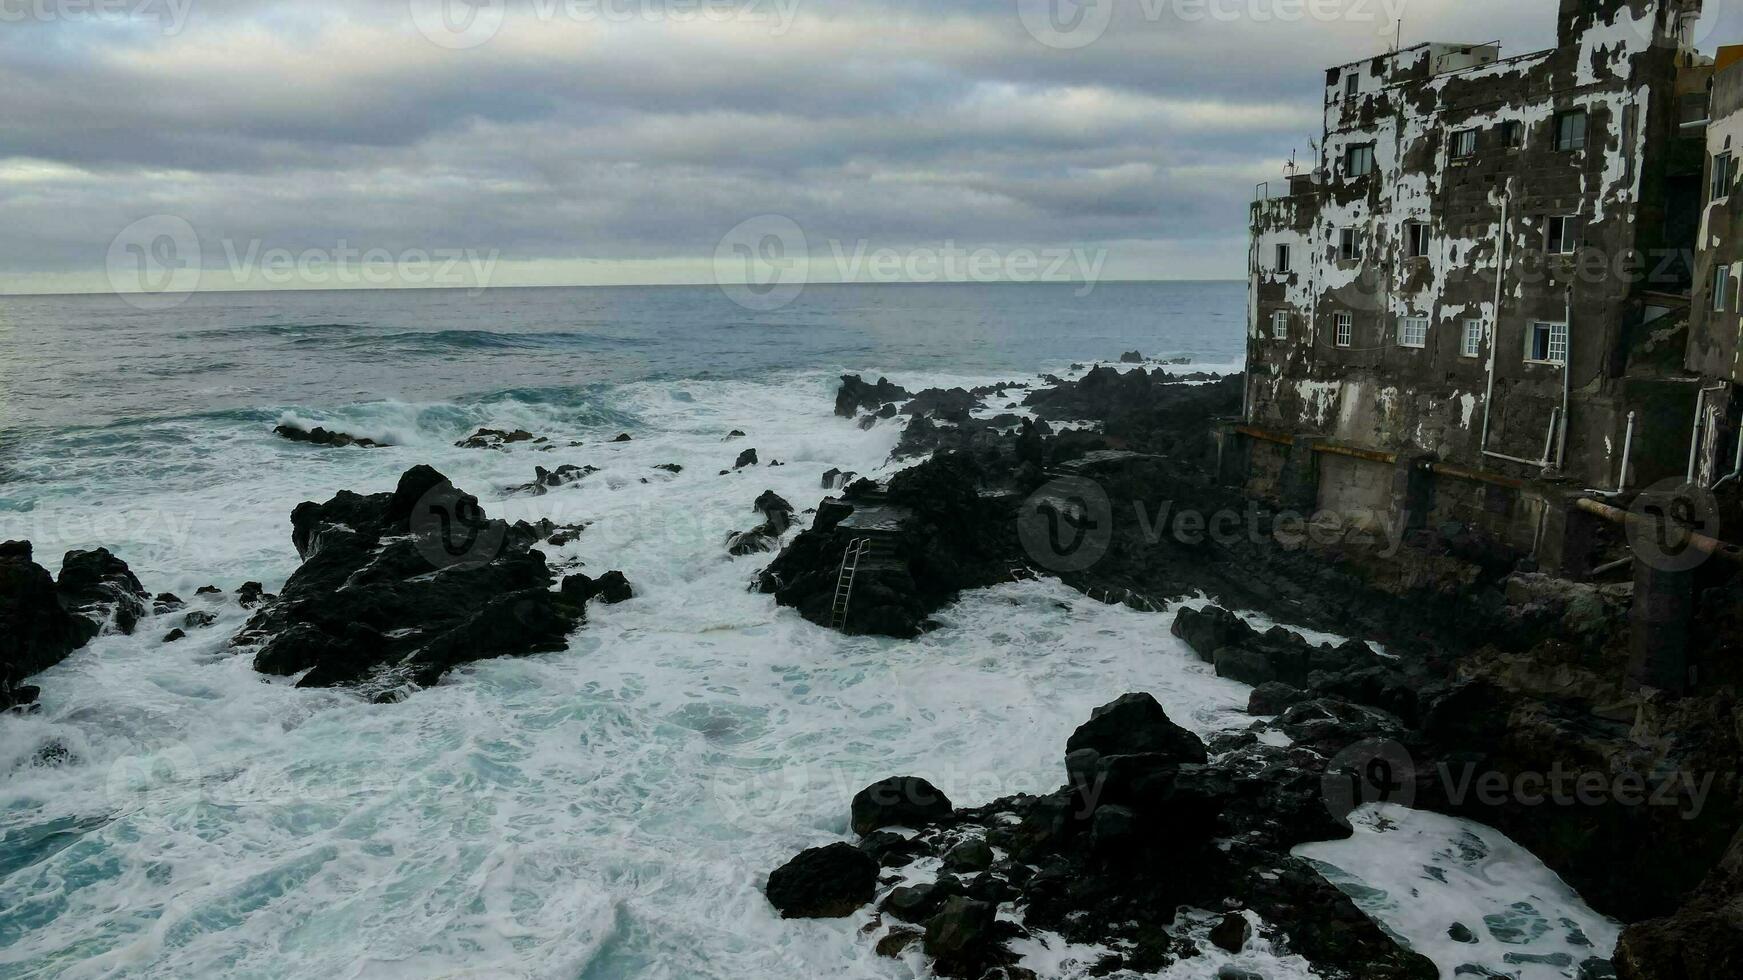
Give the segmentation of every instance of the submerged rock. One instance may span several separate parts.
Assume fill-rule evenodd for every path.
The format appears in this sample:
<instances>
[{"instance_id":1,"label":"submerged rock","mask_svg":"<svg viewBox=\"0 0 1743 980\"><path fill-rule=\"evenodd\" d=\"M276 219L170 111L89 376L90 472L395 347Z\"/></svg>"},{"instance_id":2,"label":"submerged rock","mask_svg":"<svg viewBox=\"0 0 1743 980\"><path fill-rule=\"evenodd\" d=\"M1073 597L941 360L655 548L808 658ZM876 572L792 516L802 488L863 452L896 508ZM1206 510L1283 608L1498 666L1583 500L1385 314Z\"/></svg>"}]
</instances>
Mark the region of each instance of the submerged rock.
<instances>
[{"instance_id":1,"label":"submerged rock","mask_svg":"<svg viewBox=\"0 0 1743 980\"><path fill-rule=\"evenodd\" d=\"M505 430L489 428L481 428L476 432L454 444L459 448L486 449L506 451L509 445L519 443L543 444L548 442L547 437L537 437L525 430Z\"/></svg>"},{"instance_id":2,"label":"submerged rock","mask_svg":"<svg viewBox=\"0 0 1743 980\"><path fill-rule=\"evenodd\" d=\"M535 480L531 483L509 488L508 492L512 494L526 494L541 496L553 489L576 483L599 471L597 467L571 464L564 464L553 470L540 466L535 466Z\"/></svg>"},{"instance_id":3,"label":"submerged rock","mask_svg":"<svg viewBox=\"0 0 1743 980\"><path fill-rule=\"evenodd\" d=\"M334 447L383 448L386 444L367 438L331 430L318 426L306 429L294 423L282 423L275 427L274 433L290 441L326 447Z\"/></svg>"},{"instance_id":4,"label":"submerged rock","mask_svg":"<svg viewBox=\"0 0 1743 980\"><path fill-rule=\"evenodd\" d=\"M311 688L357 683L380 688L432 683L456 664L495 657L564 650L567 636L584 621L584 599L554 590L555 576L533 544L539 533L531 526L488 519L475 498L459 490L430 466L408 469L393 492L361 495L344 490L324 504L304 502L292 512L292 540L305 561L285 584L281 596L257 612L232 643L257 649L253 664L260 672L284 676L303 673L298 685Z\"/></svg>"}]
</instances>

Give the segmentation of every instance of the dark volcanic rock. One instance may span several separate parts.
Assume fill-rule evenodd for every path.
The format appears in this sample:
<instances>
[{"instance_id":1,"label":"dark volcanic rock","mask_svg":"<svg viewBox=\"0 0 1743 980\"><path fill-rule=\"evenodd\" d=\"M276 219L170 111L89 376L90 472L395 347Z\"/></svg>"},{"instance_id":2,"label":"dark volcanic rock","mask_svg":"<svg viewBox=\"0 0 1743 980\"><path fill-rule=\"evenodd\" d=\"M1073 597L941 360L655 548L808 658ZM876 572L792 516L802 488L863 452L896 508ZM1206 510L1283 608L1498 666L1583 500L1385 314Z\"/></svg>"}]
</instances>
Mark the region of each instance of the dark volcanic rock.
<instances>
[{"instance_id":1,"label":"dark volcanic rock","mask_svg":"<svg viewBox=\"0 0 1743 980\"><path fill-rule=\"evenodd\" d=\"M792 505L771 490L759 495L752 508L764 517L764 522L748 532L736 532L728 536L727 546L729 553L735 556L773 551L778 548L780 539L791 527L794 522Z\"/></svg>"},{"instance_id":2,"label":"dark volcanic rock","mask_svg":"<svg viewBox=\"0 0 1743 980\"><path fill-rule=\"evenodd\" d=\"M1088 748L1103 756L1157 755L1166 763L1203 763L1208 760L1204 744L1196 735L1173 723L1153 696L1147 693L1131 693L1096 709L1089 720L1077 729L1066 743L1067 754Z\"/></svg>"},{"instance_id":3,"label":"dark volcanic rock","mask_svg":"<svg viewBox=\"0 0 1743 980\"><path fill-rule=\"evenodd\" d=\"M308 429L288 422L275 427L274 433L290 441L326 447L337 447L380 448L387 445L370 439L332 430L319 426Z\"/></svg>"},{"instance_id":4,"label":"dark volcanic rock","mask_svg":"<svg viewBox=\"0 0 1743 980\"><path fill-rule=\"evenodd\" d=\"M24 678L55 665L88 641L98 630L93 622L66 612L50 572L33 562L33 549L28 541L7 541L0 545L0 710L35 701L39 689L22 685Z\"/></svg>"},{"instance_id":5,"label":"dark volcanic rock","mask_svg":"<svg viewBox=\"0 0 1743 980\"><path fill-rule=\"evenodd\" d=\"M737 469L749 466L754 466L758 464L758 455L756 449L752 448L741 452L736 459L733 468Z\"/></svg>"},{"instance_id":6,"label":"dark volcanic rock","mask_svg":"<svg viewBox=\"0 0 1743 980\"><path fill-rule=\"evenodd\" d=\"M1180 638L1206 662L1212 662L1217 650L1245 641L1258 634L1241 618L1228 610L1213 605L1198 609L1187 607L1178 610L1171 629L1173 635Z\"/></svg>"},{"instance_id":7,"label":"dark volcanic rock","mask_svg":"<svg viewBox=\"0 0 1743 980\"><path fill-rule=\"evenodd\" d=\"M1141 352L1133 350L1122 354L1120 359L1121 363L1132 364L1143 363L1144 357Z\"/></svg>"},{"instance_id":8,"label":"dark volcanic rock","mask_svg":"<svg viewBox=\"0 0 1743 980\"><path fill-rule=\"evenodd\" d=\"M147 614L149 595L125 563L103 547L90 551L71 551L65 555L57 582L62 604L71 611L92 621L100 629L111 624L121 633L131 634L140 618Z\"/></svg>"},{"instance_id":9,"label":"dark volcanic rock","mask_svg":"<svg viewBox=\"0 0 1743 980\"><path fill-rule=\"evenodd\" d=\"M853 797L851 826L855 833L864 836L886 827L895 826L917 828L948 818L954 812L950 800L926 779L910 776L886 778L863 789Z\"/></svg>"},{"instance_id":10,"label":"dark volcanic rock","mask_svg":"<svg viewBox=\"0 0 1743 980\"><path fill-rule=\"evenodd\" d=\"M571 464L563 464L552 470L539 466L535 466L535 478L533 482L508 489L510 493L528 494L537 496L547 494L550 490L578 482L599 471L597 467Z\"/></svg>"},{"instance_id":11,"label":"dark volcanic rock","mask_svg":"<svg viewBox=\"0 0 1743 980\"><path fill-rule=\"evenodd\" d=\"M960 896L948 899L938 914L927 921L924 940L925 951L935 959L935 968L940 975L975 978L988 968L1008 958L1008 954L1000 942L996 922L997 905Z\"/></svg>"},{"instance_id":12,"label":"dark volcanic rock","mask_svg":"<svg viewBox=\"0 0 1743 980\"><path fill-rule=\"evenodd\" d=\"M874 897L878 874L878 864L857 848L847 843L837 843L807 850L770 874L766 888L767 899L786 918L837 918L849 915L870 902Z\"/></svg>"},{"instance_id":13,"label":"dark volcanic rock","mask_svg":"<svg viewBox=\"0 0 1743 980\"><path fill-rule=\"evenodd\" d=\"M844 375L836 398L835 415L846 418L854 418L861 408L876 410L886 403L904 401L911 397L908 391L880 377L875 385L867 384L857 375Z\"/></svg>"},{"instance_id":14,"label":"dark volcanic rock","mask_svg":"<svg viewBox=\"0 0 1743 980\"><path fill-rule=\"evenodd\" d=\"M163 637L161 642L166 644L176 642L183 639L188 635L183 629L177 628L172 630Z\"/></svg>"},{"instance_id":15,"label":"dark volcanic rock","mask_svg":"<svg viewBox=\"0 0 1743 980\"><path fill-rule=\"evenodd\" d=\"M477 432L455 443L456 447L463 448L506 450L508 445L519 443L528 443L541 444L549 441L543 437L535 438L533 434L524 430L505 430L489 428L480 428Z\"/></svg>"},{"instance_id":16,"label":"dark volcanic rock","mask_svg":"<svg viewBox=\"0 0 1743 980\"><path fill-rule=\"evenodd\" d=\"M529 526L488 519L476 501L427 465L407 470L393 492L362 496L345 490L324 504L305 502L292 511L293 542L305 561L286 583L281 597L262 607L232 642L257 647L255 669L284 677L306 671L298 686L317 687L356 683L387 689L409 682L429 685L455 664L492 657L564 650L567 636L584 621L584 601L552 589L555 579L542 554L530 548L537 535Z\"/></svg>"},{"instance_id":17,"label":"dark volcanic rock","mask_svg":"<svg viewBox=\"0 0 1743 980\"><path fill-rule=\"evenodd\" d=\"M568 575L563 580L560 591L572 601L583 604L596 597L611 606L633 598L633 589L622 572L613 570L596 579L580 573Z\"/></svg>"}]
</instances>

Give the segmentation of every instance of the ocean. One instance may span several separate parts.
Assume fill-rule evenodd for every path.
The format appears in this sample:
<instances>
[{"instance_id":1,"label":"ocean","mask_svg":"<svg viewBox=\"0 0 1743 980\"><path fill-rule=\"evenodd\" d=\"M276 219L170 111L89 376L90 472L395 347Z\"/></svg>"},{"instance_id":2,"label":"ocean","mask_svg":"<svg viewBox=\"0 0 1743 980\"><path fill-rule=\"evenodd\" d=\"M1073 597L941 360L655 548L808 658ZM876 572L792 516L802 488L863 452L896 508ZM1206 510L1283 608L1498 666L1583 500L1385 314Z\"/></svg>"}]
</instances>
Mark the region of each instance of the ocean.
<instances>
[{"instance_id":1,"label":"ocean","mask_svg":"<svg viewBox=\"0 0 1743 980\"><path fill-rule=\"evenodd\" d=\"M757 522L750 502L771 488L803 509L817 503L824 469L888 474L897 423L862 429L831 414L839 374L885 375L911 389L1025 380L1135 350L1213 371L1239 370L1244 342L1244 282L1071 285L813 286L777 312L745 311L712 287L201 294L170 310L142 311L114 297L0 297L0 539L29 538L52 571L66 549L108 546L155 592L221 586L217 625L170 646L159 642L181 614L146 620L134 636L106 635L41 676L41 711L0 718L0 977L420 977L687 978L916 977L922 962L878 958L854 919L783 922L760 894L765 875L801 848L848 838L848 799L863 785L890 774L920 774L967 806L1062 783L1064 741L1095 707L1131 690L1152 692L1176 721L1203 734L1248 726L1246 687L1218 677L1168 632L1169 617L1098 604L1048 580L972 592L939 616L944 628L913 642L834 635L746 588L768 556L728 557L724 538ZM620 606L594 606L565 653L472 664L398 705L370 705L342 691L301 690L255 673L226 643L248 614L228 594L250 579L275 590L297 566L288 517L297 502L386 489L413 464L431 463L498 517L592 522L552 560L626 572L638 595ZM1358 840L1312 852L1387 926L1451 970L1469 962L1533 980L1570 974L1508 953L1563 954L1568 920L1604 952L1616 933L1534 859L1483 827L1402 811L1362 824ZM1311 976L1301 959L1260 941L1238 955L1211 948L1161 975L1202 979L1230 965L1277 980ZM1084 977L1098 954L1041 934L1024 946L1028 964L1048 977ZM479 427L524 428L567 448L551 453L460 450L454 443ZM310 448L272 435L284 421L325 426L391 444L377 450ZM539 498L507 496L538 464L598 466L586 481ZM1444 931L1451 917L1503 923L1474 947L1451 948ZM743 447L786 465L718 477Z\"/></svg>"}]
</instances>

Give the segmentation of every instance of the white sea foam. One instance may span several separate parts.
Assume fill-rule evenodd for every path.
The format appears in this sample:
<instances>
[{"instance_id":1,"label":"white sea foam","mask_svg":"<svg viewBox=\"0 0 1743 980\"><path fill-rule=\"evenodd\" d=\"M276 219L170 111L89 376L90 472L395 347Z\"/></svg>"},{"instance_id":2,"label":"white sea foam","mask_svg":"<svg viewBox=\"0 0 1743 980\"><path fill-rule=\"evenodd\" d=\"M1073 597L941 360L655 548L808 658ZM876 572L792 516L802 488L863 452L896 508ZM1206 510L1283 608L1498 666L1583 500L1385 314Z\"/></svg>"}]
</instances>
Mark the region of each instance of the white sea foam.
<instances>
[{"instance_id":1,"label":"white sea foam","mask_svg":"<svg viewBox=\"0 0 1743 980\"><path fill-rule=\"evenodd\" d=\"M1201 733L1247 725L1245 687L1220 678L1167 632L1170 618L1092 602L1053 582L1025 582L977 592L939 614L945 628L912 643L839 637L745 588L766 557L727 558L724 537L757 522L750 502L771 488L802 509L817 503L824 468L883 473L900 424L884 421L867 431L829 415L835 377L817 373L774 380L629 384L576 401L504 399L454 406L384 403L306 416L338 428L399 434L392 448L330 450L287 444L260 422L168 424L156 455L110 473L103 487L62 480L33 513L1 515L0 536L32 536L45 563L65 548L109 545L157 592L258 579L275 589L296 566L287 520L294 504L345 489L386 491L407 466L428 461L481 498L492 515L594 522L554 559L627 572L639 595L623 606L597 607L565 653L479 663L398 705L367 705L342 692L302 691L258 675L225 642L246 615L229 595L194 601L221 614L220 625L168 646L158 641L180 616L149 618L134 637L106 636L41 676L43 711L0 724L0 858L17 862L0 882L0 975L112 977L909 977L914 964L878 958L858 930L869 914L834 922L781 921L760 894L766 873L801 848L847 838L848 799L864 783L899 772L926 776L964 805L1060 784L1064 740L1094 707L1130 690L1152 691L1176 720ZM451 443L486 423L550 436L554 452L458 450ZM533 466L574 462L601 470L548 496L505 498L503 488L531 480ZM1166 975L1185 978L1224 961L1254 965L1275 979L1302 975L1287 957L1257 948L1246 960L1213 952ZM1080 961L1041 938L1026 953L1050 974ZM718 475L744 447L787 465ZM1462 881L1475 892L1506 897L1543 880ZM997 381L940 375L891 379L912 388Z\"/></svg>"}]
</instances>

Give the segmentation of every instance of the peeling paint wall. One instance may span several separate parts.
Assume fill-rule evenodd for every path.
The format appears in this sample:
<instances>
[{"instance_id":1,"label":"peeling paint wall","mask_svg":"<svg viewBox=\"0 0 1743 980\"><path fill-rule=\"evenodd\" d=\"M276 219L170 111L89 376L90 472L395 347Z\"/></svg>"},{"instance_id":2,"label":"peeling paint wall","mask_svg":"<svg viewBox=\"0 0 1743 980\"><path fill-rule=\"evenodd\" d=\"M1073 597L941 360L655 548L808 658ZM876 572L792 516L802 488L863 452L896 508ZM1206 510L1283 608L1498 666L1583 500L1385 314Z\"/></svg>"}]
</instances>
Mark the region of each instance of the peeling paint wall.
<instances>
[{"instance_id":1,"label":"peeling paint wall","mask_svg":"<svg viewBox=\"0 0 1743 980\"><path fill-rule=\"evenodd\" d=\"M1506 468L1509 464L1482 453L1485 422L1491 451L1531 461L1556 453L1564 382L1568 401L1565 472L1599 485L1615 475L1628 407L1617 383L1628 363L1627 346L1643 315L1645 290L1686 287L1687 272L1668 265L1655 278L1652 254L1688 251L1667 240L1662 182L1677 135L1678 24L1700 0L1562 0L1555 49L1504 59L1496 45L1424 44L1326 72L1324 134L1314 172L1291 180L1288 195L1254 204L1249 391L1251 422L1391 450L1425 451L1466 464ZM1535 323L1568 323L1569 369L1528 356ZM1551 224L1574 220L1569 255L1551 249ZM1583 112L1583 140L1563 140L1563 119ZM1416 317L1428 321L1420 347L1401 328ZM1476 350L1465 349L1466 321L1478 323ZM1277 245L1290 246L1290 269L1276 268ZM1274 314L1287 316L1286 337L1274 337Z\"/></svg>"}]
</instances>

